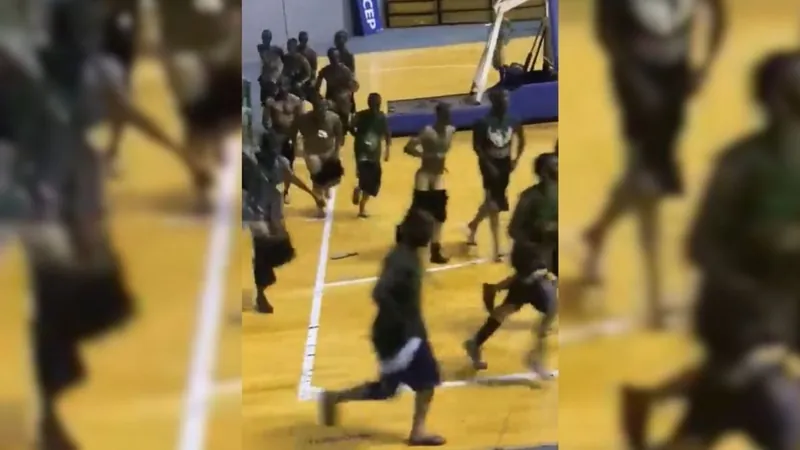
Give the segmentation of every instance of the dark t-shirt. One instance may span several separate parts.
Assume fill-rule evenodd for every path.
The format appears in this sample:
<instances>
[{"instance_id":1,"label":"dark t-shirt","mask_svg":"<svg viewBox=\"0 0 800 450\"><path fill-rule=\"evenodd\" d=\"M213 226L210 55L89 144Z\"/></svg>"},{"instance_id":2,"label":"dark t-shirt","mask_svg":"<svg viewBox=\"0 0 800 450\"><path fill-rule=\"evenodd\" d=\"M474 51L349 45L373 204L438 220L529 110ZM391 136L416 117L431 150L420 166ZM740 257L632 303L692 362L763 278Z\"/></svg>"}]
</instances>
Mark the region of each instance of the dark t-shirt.
<instances>
[{"instance_id":1,"label":"dark t-shirt","mask_svg":"<svg viewBox=\"0 0 800 450\"><path fill-rule=\"evenodd\" d=\"M800 168L786 163L776 150L774 137L764 131L735 142L718 160L690 236L692 252L696 257L715 259L698 262L704 279L695 317L697 331L711 354L717 358L736 358L759 343L793 340L797 333L797 309L800 304L800 283L798 275L800 262ZM752 291L736 289L737 280L748 280L754 284ZM697 255L701 247L705 255Z\"/></svg>"},{"instance_id":2,"label":"dark t-shirt","mask_svg":"<svg viewBox=\"0 0 800 450\"><path fill-rule=\"evenodd\" d=\"M386 117L383 112L374 113L368 110L357 112L353 121L355 132L355 139L354 148L357 161L367 160L374 162L380 162L382 146L382 139L387 128Z\"/></svg>"},{"instance_id":3,"label":"dark t-shirt","mask_svg":"<svg viewBox=\"0 0 800 450\"><path fill-rule=\"evenodd\" d=\"M552 261L553 253L558 244L558 188L544 183L538 183L522 192L515 208L509 227L509 232L514 240L514 252L519 255L527 255L529 259L537 261L536 266L552 267ZM513 237L516 229L523 230L521 236Z\"/></svg>"},{"instance_id":4,"label":"dark t-shirt","mask_svg":"<svg viewBox=\"0 0 800 450\"><path fill-rule=\"evenodd\" d=\"M372 329L372 341L376 352L382 360L394 356L412 337L426 338L427 334L421 311L422 278L424 270L420 258L413 249L398 246L393 248L384 260L382 270L373 292L373 298L378 308Z\"/></svg>"},{"instance_id":5,"label":"dark t-shirt","mask_svg":"<svg viewBox=\"0 0 800 450\"><path fill-rule=\"evenodd\" d=\"M511 147L515 128L517 127L518 123L511 115L506 115L499 117L491 114L483 118L475 125L473 133L473 146L485 152L489 157L501 159L509 158L511 154Z\"/></svg>"}]
</instances>

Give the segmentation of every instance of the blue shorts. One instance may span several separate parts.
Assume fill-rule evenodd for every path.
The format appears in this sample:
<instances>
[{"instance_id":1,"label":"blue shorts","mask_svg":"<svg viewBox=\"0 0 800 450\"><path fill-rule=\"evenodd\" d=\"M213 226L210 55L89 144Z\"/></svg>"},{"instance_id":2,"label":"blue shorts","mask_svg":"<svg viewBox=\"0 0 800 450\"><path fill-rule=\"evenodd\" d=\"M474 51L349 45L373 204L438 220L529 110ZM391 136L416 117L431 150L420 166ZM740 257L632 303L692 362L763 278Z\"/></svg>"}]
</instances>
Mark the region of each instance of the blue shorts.
<instances>
[{"instance_id":1,"label":"blue shorts","mask_svg":"<svg viewBox=\"0 0 800 450\"><path fill-rule=\"evenodd\" d=\"M383 388L390 392L396 392L400 385L406 385L415 392L433 389L441 383L441 378L438 363L435 359L431 345L427 340L423 340L410 362L406 367L395 371L381 373L380 382Z\"/></svg>"}]
</instances>

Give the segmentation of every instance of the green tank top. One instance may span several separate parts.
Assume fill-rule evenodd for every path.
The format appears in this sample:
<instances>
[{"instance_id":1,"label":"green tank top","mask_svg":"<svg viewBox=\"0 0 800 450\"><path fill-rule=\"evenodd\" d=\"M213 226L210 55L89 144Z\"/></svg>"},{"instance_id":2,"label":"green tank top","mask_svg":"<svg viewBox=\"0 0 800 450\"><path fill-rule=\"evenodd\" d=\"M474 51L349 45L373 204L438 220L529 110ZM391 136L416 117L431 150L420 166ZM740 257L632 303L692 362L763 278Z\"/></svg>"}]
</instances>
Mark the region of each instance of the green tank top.
<instances>
[{"instance_id":1,"label":"green tank top","mask_svg":"<svg viewBox=\"0 0 800 450\"><path fill-rule=\"evenodd\" d=\"M357 160L368 160L376 162L380 162L383 135L386 128L386 116L381 112L374 114L370 111L362 111L357 113L354 121L354 125L356 130L355 137L355 152Z\"/></svg>"}]
</instances>

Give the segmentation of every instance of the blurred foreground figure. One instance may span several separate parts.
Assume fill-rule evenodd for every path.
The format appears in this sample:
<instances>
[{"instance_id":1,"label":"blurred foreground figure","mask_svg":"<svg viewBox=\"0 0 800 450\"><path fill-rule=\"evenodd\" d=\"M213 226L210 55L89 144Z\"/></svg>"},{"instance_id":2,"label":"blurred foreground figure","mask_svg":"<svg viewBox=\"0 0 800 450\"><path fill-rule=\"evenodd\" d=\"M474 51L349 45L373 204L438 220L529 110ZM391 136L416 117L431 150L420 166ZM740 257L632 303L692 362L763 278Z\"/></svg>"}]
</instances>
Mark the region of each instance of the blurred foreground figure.
<instances>
[{"instance_id":1,"label":"blurred foreground figure","mask_svg":"<svg viewBox=\"0 0 800 450\"><path fill-rule=\"evenodd\" d=\"M798 351L800 292L800 140L800 52L773 54L758 68L754 84L755 94L767 117L767 126L727 147L718 160L691 235L689 246L690 257L703 275L694 317L695 331L705 351L705 361L654 389L626 388L623 392L624 429L632 449L664 448L669 449L711 449L724 434L735 431L744 432L760 448L770 450L797 450L800 446L800 384L788 374L785 366L789 355ZM689 400L688 411L669 445L656 447L646 445L646 426L650 408L654 403L674 397L683 397Z\"/></svg>"},{"instance_id":2,"label":"blurred foreground figure","mask_svg":"<svg viewBox=\"0 0 800 450\"><path fill-rule=\"evenodd\" d=\"M677 142L683 125L686 106L691 97L702 85L721 44L724 26L722 0L597 0L597 32L609 62L618 105L620 109L626 149L627 169L615 188L599 218L583 235L589 251L585 269L586 282L600 283L599 262L609 229L625 214L633 212L639 221L646 268L647 294L653 326L662 326L659 308L661 291L658 263L658 207L663 197L682 194L682 179L677 160ZM706 61L697 68L690 65L691 35L701 6L709 7L712 21L710 43Z\"/></svg>"},{"instance_id":3,"label":"blurred foreground figure","mask_svg":"<svg viewBox=\"0 0 800 450\"><path fill-rule=\"evenodd\" d=\"M103 118L115 116L135 126L174 151L179 150L161 131L131 106L102 55L104 13L99 3L88 0L59 0L46 3L26 2L4 9L3 14L18 14L19 22L5 23L0 49L0 123L3 145L12 149L15 159L5 163L15 165L14 180L27 193L22 236L30 265L35 315L32 326L33 351L41 414L36 431L37 448L47 450L68 450L80 448L69 436L57 412L56 403L65 391L84 379L85 373L79 353L80 343L119 328L133 317L134 303L125 283L122 268L106 227L100 154L91 147L86 136L90 127Z\"/></svg>"},{"instance_id":4,"label":"blurred foreground figure","mask_svg":"<svg viewBox=\"0 0 800 450\"><path fill-rule=\"evenodd\" d=\"M225 152L224 144L229 135L240 128L240 106L235 87L239 85L241 76L241 0L164 0L159 3L161 21L162 53L172 87L177 99L183 120L185 140L186 157L193 168L192 175L200 212L209 212L215 202L212 197L217 173Z\"/></svg>"}]
</instances>

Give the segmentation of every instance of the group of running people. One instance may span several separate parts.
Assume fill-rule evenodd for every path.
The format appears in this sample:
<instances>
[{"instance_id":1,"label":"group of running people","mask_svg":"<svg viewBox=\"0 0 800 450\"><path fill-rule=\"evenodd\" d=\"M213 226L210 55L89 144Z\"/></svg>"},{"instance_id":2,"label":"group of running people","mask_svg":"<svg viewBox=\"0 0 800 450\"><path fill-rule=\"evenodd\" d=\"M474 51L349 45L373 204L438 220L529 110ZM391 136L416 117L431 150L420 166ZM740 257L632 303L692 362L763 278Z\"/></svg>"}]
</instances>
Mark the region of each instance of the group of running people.
<instances>
[{"instance_id":1,"label":"group of running people","mask_svg":"<svg viewBox=\"0 0 800 450\"><path fill-rule=\"evenodd\" d=\"M354 135L357 183L351 198L360 218L368 218L367 199L377 196L381 186L382 161L388 161L392 142L379 93L368 94L367 109L354 113L353 95L357 88L353 55L346 49L347 35L339 31L328 54L329 64L316 75L305 71L312 63L287 64L287 57L292 54L313 55L306 45L308 35L301 32L298 49L290 39L287 53L271 45L271 33L265 31L258 47L262 60L260 84L263 115L255 157L245 159L244 192L253 238L257 312L271 313L275 310L266 297L266 288L276 282L274 269L293 260L294 251L283 215L283 205L289 202L289 185L294 185L311 195L318 206L320 217L325 217L331 189L341 182L343 174L340 152L347 132ZM447 219L446 161L456 132L447 103L436 105L434 124L425 127L404 146L404 154L420 159L419 169L415 172L410 208L396 230L395 245L385 259L373 295L378 311L372 330L373 347L381 362L381 380L338 392L325 392L320 399L325 424L335 424L337 404L360 400L384 400L393 397L402 383L417 391L414 420L408 443L412 445L442 445L446 440L425 430L425 419L435 387L440 383L439 369L428 339L421 306L423 263L418 250L429 247L429 261L434 264L448 263L441 246L442 226ZM508 230L514 242L510 258L516 273L499 283L483 285L483 299L490 318L463 347L477 371L487 367L481 356L481 346L498 329L505 318L530 303L545 316L534 331L538 344L529 357L532 373L545 380L553 375L545 369L547 335L557 310L556 292L558 217L558 153L556 149L535 158L533 172L540 181L522 193ZM476 231L486 218L491 224L494 262L503 261L499 245L499 214L510 209L506 189L525 148L524 130L508 111L510 93L500 89L489 92L492 106L488 115L474 126L473 141L486 195L469 227L468 245L476 245ZM292 162L301 151L310 175L311 187L294 175ZM495 294L508 290L505 302L495 308ZM327 83L325 95L318 94L323 80ZM303 111L305 101L313 105L310 112Z\"/></svg>"}]
</instances>

